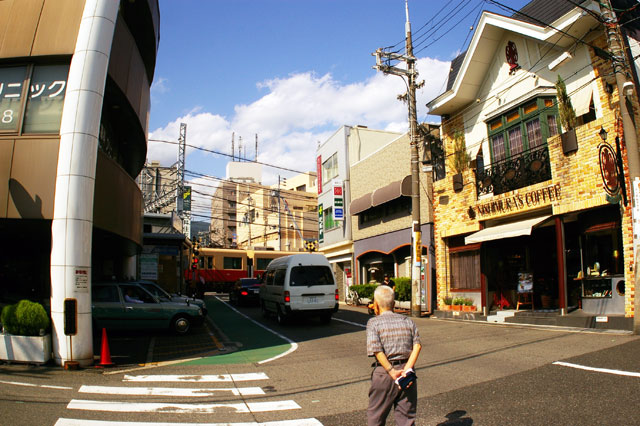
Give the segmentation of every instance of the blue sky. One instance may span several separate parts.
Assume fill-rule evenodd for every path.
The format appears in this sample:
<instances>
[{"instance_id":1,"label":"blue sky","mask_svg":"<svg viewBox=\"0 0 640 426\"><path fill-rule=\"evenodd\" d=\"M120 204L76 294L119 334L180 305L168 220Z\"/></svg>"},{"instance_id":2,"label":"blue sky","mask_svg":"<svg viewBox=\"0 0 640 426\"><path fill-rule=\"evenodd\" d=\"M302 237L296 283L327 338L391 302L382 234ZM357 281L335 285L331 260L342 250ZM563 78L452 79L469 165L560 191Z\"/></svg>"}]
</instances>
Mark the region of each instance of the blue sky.
<instances>
[{"instance_id":1,"label":"blue sky","mask_svg":"<svg viewBox=\"0 0 640 426\"><path fill-rule=\"evenodd\" d=\"M149 160L159 160L167 166L176 161L178 147L153 140L177 141L181 122L187 123L187 144L230 154L232 133L238 147L239 137L245 142L247 158L254 159L255 134L259 139L258 161L301 171L313 170L317 142L323 142L343 124L398 131L407 130L407 107L395 97L407 90L400 77L383 75L372 68L376 59L371 55L377 48L396 45L404 53L405 0L160 0L160 42L151 99ZM481 10L490 10L507 15L512 14L480 0L457 0L446 2L408 0L419 73L426 84L417 94L419 120L433 122L434 118L428 117L425 104L443 91L451 59L466 48ZM224 178L228 157L187 149L186 165L188 171ZM263 183L272 184L278 175L291 176L291 172L263 167ZM528 0L503 0L504 4L517 10Z\"/></svg>"}]
</instances>

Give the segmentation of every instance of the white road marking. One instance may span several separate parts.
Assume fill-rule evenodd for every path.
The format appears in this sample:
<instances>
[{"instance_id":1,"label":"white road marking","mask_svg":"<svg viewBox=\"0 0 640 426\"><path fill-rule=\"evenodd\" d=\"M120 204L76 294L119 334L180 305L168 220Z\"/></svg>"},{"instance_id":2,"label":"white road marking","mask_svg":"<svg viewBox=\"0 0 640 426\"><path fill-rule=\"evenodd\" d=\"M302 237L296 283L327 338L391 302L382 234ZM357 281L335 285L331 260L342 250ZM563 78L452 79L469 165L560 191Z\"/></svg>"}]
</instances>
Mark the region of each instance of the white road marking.
<instances>
[{"instance_id":1,"label":"white road marking","mask_svg":"<svg viewBox=\"0 0 640 426\"><path fill-rule=\"evenodd\" d=\"M59 386L49 385L40 385L22 382L6 381L0 381L0 383L21 386L30 387L34 387L50 389L65 390L70 390L74 388L70 387Z\"/></svg>"},{"instance_id":2,"label":"white road marking","mask_svg":"<svg viewBox=\"0 0 640 426\"><path fill-rule=\"evenodd\" d=\"M235 410L236 413L266 412L299 409L302 408L295 401L291 400L267 402L225 403L192 404L176 403L132 403L121 401L103 401L81 400L72 399L66 408L71 409L94 411L125 412L168 413L208 414L215 413L221 409L226 412L230 409Z\"/></svg>"},{"instance_id":3,"label":"white road marking","mask_svg":"<svg viewBox=\"0 0 640 426\"><path fill-rule=\"evenodd\" d=\"M609 369L603 368L590 367L577 364L568 363L564 362L557 361L552 364L573 368L597 372L617 375L635 377L640 377L640 373L636 372L631 372L620 370Z\"/></svg>"},{"instance_id":4,"label":"white road marking","mask_svg":"<svg viewBox=\"0 0 640 426\"><path fill-rule=\"evenodd\" d=\"M124 426L323 426L318 420L313 418L289 420L257 423L258 422L228 423L187 423L143 422L104 421L100 420L72 419L60 418L54 426L115 426L119 425Z\"/></svg>"},{"instance_id":5,"label":"white road marking","mask_svg":"<svg viewBox=\"0 0 640 426\"><path fill-rule=\"evenodd\" d=\"M78 392L83 393L105 394L116 395L158 396L195 397L199 397L212 396L216 393L229 392L236 396L246 396L263 395L266 393L259 387L225 388L206 388L202 389L196 388L176 388L154 387L123 387L93 386L83 385Z\"/></svg>"},{"instance_id":6,"label":"white road marking","mask_svg":"<svg viewBox=\"0 0 640 426\"><path fill-rule=\"evenodd\" d=\"M259 364L263 364L277 359L285 356L295 351L298 347L297 343L285 336L271 329L246 315L235 308L228 303L216 296L216 299L228 306L231 309L240 315L241 315L250 321L264 329L276 335L286 341L291 345L291 348L283 353L268 359L257 362Z\"/></svg>"},{"instance_id":7,"label":"white road marking","mask_svg":"<svg viewBox=\"0 0 640 426\"><path fill-rule=\"evenodd\" d=\"M366 328L366 326L367 325L354 322L341 319L333 317L332 319L336 321L339 321L348 324L356 326L363 328Z\"/></svg>"},{"instance_id":8,"label":"white road marking","mask_svg":"<svg viewBox=\"0 0 640 426\"><path fill-rule=\"evenodd\" d=\"M140 375L136 376L128 375L124 376L123 381L128 382L210 382L234 382L260 380L267 380L268 376L264 373L245 373L243 374L231 374L209 375Z\"/></svg>"}]
</instances>

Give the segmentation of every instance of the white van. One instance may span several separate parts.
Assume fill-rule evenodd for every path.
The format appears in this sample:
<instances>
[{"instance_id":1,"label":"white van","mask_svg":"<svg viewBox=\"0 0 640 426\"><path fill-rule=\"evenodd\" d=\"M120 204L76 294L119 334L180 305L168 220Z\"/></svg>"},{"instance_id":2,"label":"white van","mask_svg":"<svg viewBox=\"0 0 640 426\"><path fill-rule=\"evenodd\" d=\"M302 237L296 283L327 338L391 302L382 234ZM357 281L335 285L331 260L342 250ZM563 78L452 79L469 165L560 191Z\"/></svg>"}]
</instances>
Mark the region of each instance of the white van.
<instances>
[{"instance_id":1,"label":"white van","mask_svg":"<svg viewBox=\"0 0 640 426\"><path fill-rule=\"evenodd\" d=\"M334 275L330 264L324 255L318 254L296 254L275 259L270 262L265 272L260 292L260 304L262 312L265 317L275 315L279 323L284 323L291 317L298 315L311 316L318 316L324 322L330 322L332 314L338 310L338 291Z\"/></svg>"}]
</instances>

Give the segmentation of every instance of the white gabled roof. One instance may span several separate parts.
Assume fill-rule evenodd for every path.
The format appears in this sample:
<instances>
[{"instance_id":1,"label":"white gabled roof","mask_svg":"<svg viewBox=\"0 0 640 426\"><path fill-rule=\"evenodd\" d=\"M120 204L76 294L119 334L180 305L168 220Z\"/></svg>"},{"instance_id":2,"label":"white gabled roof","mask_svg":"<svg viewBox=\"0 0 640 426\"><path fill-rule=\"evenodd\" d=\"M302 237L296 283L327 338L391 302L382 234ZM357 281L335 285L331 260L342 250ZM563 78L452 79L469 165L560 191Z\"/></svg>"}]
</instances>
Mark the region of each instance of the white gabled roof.
<instances>
[{"instance_id":1,"label":"white gabled roof","mask_svg":"<svg viewBox=\"0 0 640 426\"><path fill-rule=\"evenodd\" d=\"M450 89L438 96L427 104L431 114L436 115L450 114L458 110L476 99L476 95L484 81L499 44L503 40L505 33L509 32L556 46L558 48L565 48L573 44L598 22L577 6L548 26L542 26L489 12L483 12L470 44Z\"/></svg>"}]
</instances>

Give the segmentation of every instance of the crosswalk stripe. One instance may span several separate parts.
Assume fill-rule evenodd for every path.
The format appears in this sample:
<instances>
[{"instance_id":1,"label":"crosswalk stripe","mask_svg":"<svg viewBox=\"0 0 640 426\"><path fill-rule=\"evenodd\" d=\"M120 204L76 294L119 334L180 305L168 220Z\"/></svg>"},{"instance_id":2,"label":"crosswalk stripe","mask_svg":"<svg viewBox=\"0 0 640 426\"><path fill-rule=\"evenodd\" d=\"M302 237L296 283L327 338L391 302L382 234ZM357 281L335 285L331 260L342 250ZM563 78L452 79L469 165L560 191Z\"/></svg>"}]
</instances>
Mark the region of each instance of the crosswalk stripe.
<instances>
[{"instance_id":1,"label":"crosswalk stripe","mask_svg":"<svg viewBox=\"0 0 640 426\"><path fill-rule=\"evenodd\" d=\"M243 373L241 374L231 374L209 375L138 375L140 376L125 375L122 381L129 382L234 382L260 380L267 380L268 376L264 373Z\"/></svg>"},{"instance_id":2,"label":"crosswalk stripe","mask_svg":"<svg viewBox=\"0 0 640 426\"><path fill-rule=\"evenodd\" d=\"M177 388L155 387L120 387L98 386L82 385L78 392L83 393L119 395L154 396L200 397L212 396L217 393L229 392L237 396L246 396L263 395L266 393L259 387L221 388Z\"/></svg>"},{"instance_id":3,"label":"crosswalk stripe","mask_svg":"<svg viewBox=\"0 0 640 426\"><path fill-rule=\"evenodd\" d=\"M60 418L54 426L115 426L119 425L124 426L323 426L317 419L312 418L289 420L266 422L222 423L187 423L143 422L106 421L98 420L74 419Z\"/></svg>"},{"instance_id":4,"label":"crosswalk stripe","mask_svg":"<svg viewBox=\"0 0 640 426\"><path fill-rule=\"evenodd\" d=\"M222 403L194 404L174 403L133 403L121 401L103 401L81 400L72 399L66 408L71 409L97 411L122 412L143 412L166 413L214 413L221 408L227 411L232 408L237 413L263 412L289 410L302 408L292 400L278 401L235 403L226 404Z\"/></svg>"}]
</instances>

